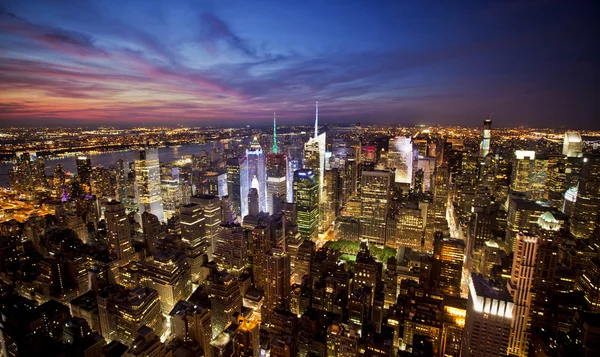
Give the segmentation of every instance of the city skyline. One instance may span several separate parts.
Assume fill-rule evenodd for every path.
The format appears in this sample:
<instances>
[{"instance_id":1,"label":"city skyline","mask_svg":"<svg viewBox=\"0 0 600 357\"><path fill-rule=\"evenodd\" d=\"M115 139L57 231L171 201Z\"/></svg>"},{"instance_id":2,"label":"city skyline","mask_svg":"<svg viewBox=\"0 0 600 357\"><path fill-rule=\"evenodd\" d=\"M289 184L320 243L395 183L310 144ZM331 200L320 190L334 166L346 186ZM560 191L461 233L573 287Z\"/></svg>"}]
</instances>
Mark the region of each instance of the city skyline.
<instances>
[{"instance_id":1,"label":"city skyline","mask_svg":"<svg viewBox=\"0 0 600 357\"><path fill-rule=\"evenodd\" d=\"M168 5L157 2L76 2L6 1L0 9L0 42L4 50L0 58L0 126L29 125L93 126L98 125L207 125L211 124L269 126L276 111L280 126L311 123L315 100L320 102L322 124L376 123L479 126L482 119L493 112L495 127L515 126L597 128L595 94L598 90L598 48L591 29L595 4L552 2L485 2L459 5L388 3L377 6L340 2L289 4L263 1L251 4L206 2L201 4L182 2Z\"/></svg>"}]
</instances>

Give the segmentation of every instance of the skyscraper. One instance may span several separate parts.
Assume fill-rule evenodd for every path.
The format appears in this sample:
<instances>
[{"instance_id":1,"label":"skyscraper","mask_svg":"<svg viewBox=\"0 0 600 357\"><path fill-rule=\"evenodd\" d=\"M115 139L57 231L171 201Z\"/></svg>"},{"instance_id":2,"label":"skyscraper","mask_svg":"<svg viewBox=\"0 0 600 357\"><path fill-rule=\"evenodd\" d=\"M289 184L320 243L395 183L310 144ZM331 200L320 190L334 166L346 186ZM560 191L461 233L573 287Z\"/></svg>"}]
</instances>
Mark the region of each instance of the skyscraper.
<instances>
[{"instance_id":1,"label":"skyscraper","mask_svg":"<svg viewBox=\"0 0 600 357\"><path fill-rule=\"evenodd\" d=\"M89 188L91 184L91 170L92 172L91 163L91 159L86 156L78 156L76 160L77 171L78 177L80 184L85 184Z\"/></svg>"},{"instance_id":2,"label":"skyscraper","mask_svg":"<svg viewBox=\"0 0 600 357\"><path fill-rule=\"evenodd\" d=\"M161 195L160 170L158 153L158 149L144 149L134 152L135 166L135 191L139 209L139 214L148 211L156 216L162 222L164 219L163 205Z\"/></svg>"},{"instance_id":3,"label":"skyscraper","mask_svg":"<svg viewBox=\"0 0 600 357\"><path fill-rule=\"evenodd\" d=\"M276 212L272 211L275 203L279 202L280 199L286 200L287 180L287 156L284 154L269 154L267 157L267 198L268 212L272 214Z\"/></svg>"},{"instance_id":4,"label":"skyscraper","mask_svg":"<svg viewBox=\"0 0 600 357\"><path fill-rule=\"evenodd\" d=\"M361 211L360 216L361 223L360 228L360 238L367 240L371 243L381 246L385 245L386 237L386 222L388 210L388 204L392 179L392 173L388 171L372 170L374 171L363 171L361 180L360 207Z\"/></svg>"},{"instance_id":5,"label":"skyscraper","mask_svg":"<svg viewBox=\"0 0 600 357\"><path fill-rule=\"evenodd\" d=\"M316 108L314 135L304 146L304 157L303 168L312 170L317 179L318 185L318 196L319 206L318 225L322 222L322 217L324 213L324 205L323 205L325 198L325 162L326 140L326 133L324 132L318 135L318 102ZM317 229L322 230L326 228L319 225Z\"/></svg>"},{"instance_id":6,"label":"skyscraper","mask_svg":"<svg viewBox=\"0 0 600 357\"><path fill-rule=\"evenodd\" d=\"M434 244L433 267L433 281L441 292L447 295L459 297L461 290L461 284L463 268L463 263L465 255L465 244L463 240L459 239L440 238L435 240Z\"/></svg>"},{"instance_id":7,"label":"skyscraper","mask_svg":"<svg viewBox=\"0 0 600 357\"><path fill-rule=\"evenodd\" d=\"M489 152L491 140L491 130L492 122L490 118L488 116L488 118L484 120L483 132L483 136L482 141L480 147L480 157L484 158L485 157L486 157Z\"/></svg>"},{"instance_id":8,"label":"skyscraper","mask_svg":"<svg viewBox=\"0 0 600 357\"><path fill-rule=\"evenodd\" d=\"M116 182L117 188L116 186L117 199L123 201L128 197L127 190L127 186L129 171L129 164L127 160L122 158L117 161L116 166Z\"/></svg>"},{"instance_id":9,"label":"skyscraper","mask_svg":"<svg viewBox=\"0 0 600 357\"><path fill-rule=\"evenodd\" d=\"M525 193L529 191L531 187L533 173L534 173L536 155L535 151L519 150L515 150L515 158L513 163L513 167L511 181L511 187L510 185L511 192Z\"/></svg>"},{"instance_id":10,"label":"skyscraper","mask_svg":"<svg viewBox=\"0 0 600 357\"><path fill-rule=\"evenodd\" d=\"M248 161L246 157L239 158L227 159L227 190L232 202L234 214L241 219L248 214L248 204L247 199L249 187L250 187L248 173Z\"/></svg>"},{"instance_id":11,"label":"skyscraper","mask_svg":"<svg viewBox=\"0 0 600 357\"><path fill-rule=\"evenodd\" d=\"M211 257L213 252L214 242L221 223L221 203L218 196L208 195L197 195L191 197L191 202L199 205L203 212L204 219L203 223L208 249L209 257Z\"/></svg>"},{"instance_id":12,"label":"skyscraper","mask_svg":"<svg viewBox=\"0 0 600 357\"><path fill-rule=\"evenodd\" d=\"M469 287L469 294L462 348L462 357L494 357L507 355L508 346L513 318L513 313L514 305L511 297L506 290L499 290L495 288L482 277L473 274L471 280Z\"/></svg>"},{"instance_id":13,"label":"skyscraper","mask_svg":"<svg viewBox=\"0 0 600 357\"><path fill-rule=\"evenodd\" d=\"M290 283L291 276L290 271L290 256L278 248L274 248L266 254L263 262L264 266L263 270L265 275L265 292L264 311L261 315L264 321L270 322L270 313L277 308L281 308L285 309L289 307Z\"/></svg>"},{"instance_id":14,"label":"skyscraper","mask_svg":"<svg viewBox=\"0 0 600 357\"><path fill-rule=\"evenodd\" d=\"M598 221L600 205L600 154L591 154L584 157L577 190L577 194L572 213L570 231L576 238L592 238L595 232L598 228Z\"/></svg>"},{"instance_id":15,"label":"skyscraper","mask_svg":"<svg viewBox=\"0 0 600 357\"><path fill-rule=\"evenodd\" d=\"M208 288L211 299L212 338L214 338L224 330L230 322L234 313L241 313L242 303L242 298L237 279L231 275L225 272L218 272L209 278L209 283Z\"/></svg>"},{"instance_id":16,"label":"skyscraper","mask_svg":"<svg viewBox=\"0 0 600 357\"><path fill-rule=\"evenodd\" d=\"M413 146L411 137L398 136L390 139L389 141L388 158L388 167L396 170L394 181L397 183L412 185L412 181L414 154Z\"/></svg>"},{"instance_id":17,"label":"skyscraper","mask_svg":"<svg viewBox=\"0 0 600 357\"><path fill-rule=\"evenodd\" d=\"M250 149L246 149L246 155L248 162L248 179L250 183L256 178L258 183L259 209L263 212L268 212L267 205L267 191L266 176L265 157L257 137L254 137L250 145Z\"/></svg>"},{"instance_id":18,"label":"skyscraper","mask_svg":"<svg viewBox=\"0 0 600 357\"><path fill-rule=\"evenodd\" d=\"M191 203L180 207L180 218L182 239L186 246L185 250L187 259L191 269L192 281L198 281L203 260L202 256L208 252L209 246L206 235L205 219L201 204Z\"/></svg>"},{"instance_id":19,"label":"skyscraper","mask_svg":"<svg viewBox=\"0 0 600 357\"><path fill-rule=\"evenodd\" d=\"M117 201L112 201L105 204L105 216L107 235L108 245L109 251L125 264L129 262L134 253L131 240L131 229L125 209L123 204Z\"/></svg>"},{"instance_id":20,"label":"skyscraper","mask_svg":"<svg viewBox=\"0 0 600 357\"><path fill-rule=\"evenodd\" d=\"M318 182L316 177L312 170L306 169L302 169L294 171L294 202L296 202L298 231L304 238L311 239L315 239L317 236L319 204L318 199Z\"/></svg>"},{"instance_id":21,"label":"skyscraper","mask_svg":"<svg viewBox=\"0 0 600 357\"><path fill-rule=\"evenodd\" d=\"M583 142L580 133L576 132L565 132L564 137L562 155L569 157L583 157Z\"/></svg>"},{"instance_id":22,"label":"skyscraper","mask_svg":"<svg viewBox=\"0 0 600 357\"><path fill-rule=\"evenodd\" d=\"M539 240L539 236L526 233L520 232L515 243L515 248L510 280L507 285L508 290L512 297L514 304L514 311L508 350L509 354L516 356L527 356L530 338L531 316L531 307L534 296L532 291Z\"/></svg>"}]
</instances>

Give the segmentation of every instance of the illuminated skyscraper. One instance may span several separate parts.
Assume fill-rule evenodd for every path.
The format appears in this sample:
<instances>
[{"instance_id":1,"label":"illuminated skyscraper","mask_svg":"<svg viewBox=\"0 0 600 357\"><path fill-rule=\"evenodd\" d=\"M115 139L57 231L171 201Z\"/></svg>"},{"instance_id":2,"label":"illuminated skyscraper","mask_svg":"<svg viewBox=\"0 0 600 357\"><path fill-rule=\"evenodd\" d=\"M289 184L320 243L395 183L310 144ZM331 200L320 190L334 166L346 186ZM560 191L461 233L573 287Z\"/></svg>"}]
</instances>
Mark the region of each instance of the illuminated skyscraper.
<instances>
[{"instance_id":1,"label":"illuminated skyscraper","mask_svg":"<svg viewBox=\"0 0 600 357\"><path fill-rule=\"evenodd\" d=\"M209 258L211 257L213 252L214 242L221 223L221 203L218 196L208 195L197 195L191 197L191 203L197 204L202 208L204 219L203 223L206 240L208 247Z\"/></svg>"},{"instance_id":2,"label":"illuminated skyscraper","mask_svg":"<svg viewBox=\"0 0 600 357\"><path fill-rule=\"evenodd\" d=\"M440 291L447 295L459 297L461 290L461 283L463 268L463 264L465 256L465 245L464 241L460 239L441 238L435 240L434 245L433 266L432 279Z\"/></svg>"},{"instance_id":3,"label":"illuminated skyscraper","mask_svg":"<svg viewBox=\"0 0 600 357\"><path fill-rule=\"evenodd\" d=\"M584 157L577 190L577 194L572 213L570 231L576 238L592 238L598 227L598 221L600 205L600 154L591 154Z\"/></svg>"},{"instance_id":4,"label":"illuminated skyscraper","mask_svg":"<svg viewBox=\"0 0 600 357\"><path fill-rule=\"evenodd\" d=\"M86 156L79 156L76 160L78 179L80 183L85 185L89 188L91 184L91 170L92 172L91 163L91 159Z\"/></svg>"},{"instance_id":5,"label":"illuminated skyscraper","mask_svg":"<svg viewBox=\"0 0 600 357\"><path fill-rule=\"evenodd\" d=\"M250 183L248 173L248 161L246 157L234 158L227 160L227 183L228 187L227 190L232 202L234 214L241 219L248 214L248 204L247 200Z\"/></svg>"},{"instance_id":6,"label":"illuminated skyscraper","mask_svg":"<svg viewBox=\"0 0 600 357\"><path fill-rule=\"evenodd\" d=\"M576 290L583 292L586 301L592 313L600 313L600 260L597 258L592 258L586 265L581 275L577 280L575 287Z\"/></svg>"},{"instance_id":7,"label":"illuminated skyscraper","mask_svg":"<svg viewBox=\"0 0 600 357\"><path fill-rule=\"evenodd\" d=\"M157 216L160 222L164 221L163 205L161 195L160 170L158 153L158 149L143 149L134 152L135 166L135 190L140 214L147 211Z\"/></svg>"},{"instance_id":8,"label":"illuminated skyscraper","mask_svg":"<svg viewBox=\"0 0 600 357\"><path fill-rule=\"evenodd\" d=\"M266 254L263 262L265 278L265 295L263 307L264 308L261 317L264 321L270 323L270 318L271 312L278 308L287 309L289 305L290 286L291 272L289 255L277 248L274 248Z\"/></svg>"},{"instance_id":9,"label":"illuminated skyscraper","mask_svg":"<svg viewBox=\"0 0 600 357\"><path fill-rule=\"evenodd\" d=\"M316 177L312 170L304 169L294 171L294 202L296 202L298 231L305 238L310 239L314 239L317 237L319 205L318 198L318 182Z\"/></svg>"},{"instance_id":10,"label":"illuminated skyscraper","mask_svg":"<svg viewBox=\"0 0 600 357\"><path fill-rule=\"evenodd\" d=\"M157 291L159 295L162 312L166 315L172 310L177 301L181 300L185 300L192 294L192 285L190 271L190 267L187 262L184 254L178 251L160 251L153 256L147 258L141 262L140 274L141 276L141 283Z\"/></svg>"},{"instance_id":11,"label":"illuminated skyscraper","mask_svg":"<svg viewBox=\"0 0 600 357\"><path fill-rule=\"evenodd\" d=\"M201 204L191 203L180 207L180 217L182 240L186 245L185 250L188 262L191 268L192 281L197 281L199 277L203 260L202 256L208 252L209 246L206 235L205 219Z\"/></svg>"},{"instance_id":12,"label":"illuminated skyscraper","mask_svg":"<svg viewBox=\"0 0 600 357\"><path fill-rule=\"evenodd\" d=\"M212 357L210 345L209 344L212 339L212 333L210 309L203 306L193 304L187 301L179 300L169 314L171 317L171 332L174 337L181 341L191 341L196 343L203 349L205 357Z\"/></svg>"},{"instance_id":13,"label":"illuminated skyscraper","mask_svg":"<svg viewBox=\"0 0 600 357\"><path fill-rule=\"evenodd\" d=\"M508 344L511 333L511 327L513 320L513 312L514 306L512 298L506 290L499 290L495 288L482 277L473 274L470 282L465 327L462 346L462 357L494 357L507 355Z\"/></svg>"},{"instance_id":14,"label":"illuminated skyscraper","mask_svg":"<svg viewBox=\"0 0 600 357\"><path fill-rule=\"evenodd\" d=\"M361 211L360 216L361 223L360 228L360 238L380 246L384 245L386 240L386 223L388 208L388 204L392 180L392 173L389 171L383 171L375 170L373 171L363 171L361 180L360 207Z\"/></svg>"},{"instance_id":15,"label":"illuminated skyscraper","mask_svg":"<svg viewBox=\"0 0 600 357\"><path fill-rule=\"evenodd\" d=\"M105 204L105 212L104 212L106 224L108 247L109 251L117 257L121 261L126 264L130 261L134 253L131 240L131 227L123 204L117 201L112 201Z\"/></svg>"},{"instance_id":16,"label":"illuminated skyscraper","mask_svg":"<svg viewBox=\"0 0 600 357\"><path fill-rule=\"evenodd\" d=\"M287 165L288 167L287 156L284 154L279 154L273 153L267 155L267 206L269 214L274 214L274 203L278 203L280 199L286 200L287 180Z\"/></svg>"},{"instance_id":17,"label":"illuminated skyscraper","mask_svg":"<svg viewBox=\"0 0 600 357\"><path fill-rule=\"evenodd\" d=\"M304 157L303 168L306 169L312 170L317 179L318 185L319 214L318 221L318 230L322 230L326 228L319 225L323 221L321 218L324 213L324 205L323 205L325 198L325 162L326 140L326 133L324 132L318 135L318 104L317 102L315 121L314 135L304 146Z\"/></svg>"},{"instance_id":18,"label":"illuminated skyscraper","mask_svg":"<svg viewBox=\"0 0 600 357\"><path fill-rule=\"evenodd\" d=\"M562 155L569 157L583 157L583 142L580 133L576 132L565 132L563 144L563 148Z\"/></svg>"},{"instance_id":19,"label":"illuminated skyscraper","mask_svg":"<svg viewBox=\"0 0 600 357\"><path fill-rule=\"evenodd\" d=\"M257 137L254 137L250 145L250 149L245 150L248 162L248 179L251 183L255 178L258 182L259 208L261 212L268 212L267 205L267 191L266 176L265 157Z\"/></svg>"},{"instance_id":20,"label":"illuminated skyscraper","mask_svg":"<svg viewBox=\"0 0 600 357\"><path fill-rule=\"evenodd\" d=\"M230 323L234 313L241 313L242 303L242 298L237 279L233 276L225 272L219 272L209 277L208 289L211 299L212 336L217 337Z\"/></svg>"},{"instance_id":21,"label":"illuminated skyscraper","mask_svg":"<svg viewBox=\"0 0 600 357\"><path fill-rule=\"evenodd\" d=\"M127 186L129 171L129 164L127 160L122 158L117 161L116 166L116 182L117 188L116 186L117 199L121 201L125 200L128 196L127 191Z\"/></svg>"},{"instance_id":22,"label":"illuminated skyscraper","mask_svg":"<svg viewBox=\"0 0 600 357\"><path fill-rule=\"evenodd\" d=\"M396 170L395 173L395 177L394 182L412 185L413 176L413 171L414 151L411 137L404 137L400 136L389 139L388 160L388 167Z\"/></svg>"},{"instance_id":23,"label":"illuminated skyscraper","mask_svg":"<svg viewBox=\"0 0 600 357\"><path fill-rule=\"evenodd\" d=\"M507 285L508 290L512 297L515 307L514 311L508 350L509 354L516 356L527 356L530 339L531 315L531 307L534 296L532 289L535 275L535 268L537 261L537 254L539 243L539 236L521 232L517 237L515 244L514 256L510 279Z\"/></svg>"},{"instance_id":24,"label":"illuminated skyscraper","mask_svg":"<svg viewBox=\"0 0 600 357\"><path fill-rule=\"evenodd\" d=\"M511 192L526 193L530 191L535 165L535 151L517 150L515 152L515 158L513 165L511 183Z\"/></svg>"},{"instance_id":25,"label":"illuminated skyscraper","mask_svg":"<svg viewBox=\"0 0 600 357\"><path fill-rule=\"evenodd\" d=\"M483 138L480 147L480 157L486 157L489 152L490 148L491 138L491 128L492 122L490 118L488 118L484 120L483 134Z\"/></svg>"}]
</instances>

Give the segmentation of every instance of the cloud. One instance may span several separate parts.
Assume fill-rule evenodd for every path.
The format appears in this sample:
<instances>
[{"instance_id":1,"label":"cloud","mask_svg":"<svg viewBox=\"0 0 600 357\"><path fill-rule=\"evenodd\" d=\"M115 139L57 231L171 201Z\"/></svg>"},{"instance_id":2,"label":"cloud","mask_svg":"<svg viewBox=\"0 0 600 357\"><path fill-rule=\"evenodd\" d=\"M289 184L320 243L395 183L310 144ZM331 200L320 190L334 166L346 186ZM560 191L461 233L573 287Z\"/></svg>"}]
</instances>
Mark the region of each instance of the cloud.
<instances>
[{"instance_id":1,"label":"cloud","mask_svg":"<svg viewBox=\"0 0 600 357\"><path fill-rule=\"evenodd\" d=\"M95 57L108 57L107 53L95 45L95 41L92 36L80 32L72 31L44 25L34 24L21 17L9 12L2 11L0 14L0 31L21 35L38 42L46 46L63 53L84 57L94 56Z\"/></svg>"},{"instance_id":2,"label":"cloud","mask_svg":"<svg viewBox=\"0 0 600 357\"><path fill-rule=\"evenodd\" d=\"M251 46L248 41L239 36L232 30L228 24L214 14L204 12L200 17L200 40L208 51L216 55L218 44L222 41L238 52L251 58L258 58L257 49Z\"/></svg>"}]
</instances>

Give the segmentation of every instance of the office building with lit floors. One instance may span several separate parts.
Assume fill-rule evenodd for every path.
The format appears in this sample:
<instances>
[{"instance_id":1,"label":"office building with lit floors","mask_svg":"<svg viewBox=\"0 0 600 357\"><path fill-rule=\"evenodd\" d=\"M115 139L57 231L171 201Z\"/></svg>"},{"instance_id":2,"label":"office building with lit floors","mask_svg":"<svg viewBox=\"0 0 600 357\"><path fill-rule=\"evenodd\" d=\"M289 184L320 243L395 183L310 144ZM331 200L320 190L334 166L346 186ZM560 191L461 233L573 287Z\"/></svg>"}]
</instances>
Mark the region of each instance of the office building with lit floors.
<instances>
[{"instance_id":1,"label":"office building with lit floors","mask_svg":"<svg viewBox=\"0 0 600 357\"><path fill-rule=\"evenodd\" d=\"M380 246L384 245L386 241L386 224L388 209L388 204L392 179L392 173L389 171L372 170L374 171L363 171L361 179L360 200L360 239L366 240L370 243Z\"/></svg>"},{"instance_id":2,"label":"office building with lit floors","mask_svg":"<svg viewBox=\"0 0 600 357\"><path fill-rule=\"evenodd\" d=\"M600 259L596 258L592 258L585 266L583 271L576 281L575 290L583 292L586 301L591 312L596 313L600 313Z\"/></svg>"},{"instance_id":3,"label":"office building with lit floors","mask_svg":"<svg viewBox=\"0 0 600 357\"><path fill-rule=\"evenodd\" d=\"M593 234L598 234L599 227L598 223L600 207L600 154L593 154L584 156L577 190L577 194L573 208L570 229L571 234L577 238L584 238L582 239L595 238Z\"/></svg>"},{"instance_id":4,"label":"office building with lit floors","mask_svg":"<svg viewBox=\"0 0 600 357\"><path fill-rule=\"evenodd\" d=\"M204 212L199 204L195 203L190 203L180 207L180 219L182 240L185 245L185 252L191 271L192 281L196 282L199 278L201 267L205 259L202 257L207 253L209 244L206 238L206 232Z\"/></svg>"},{"instance_id":5,"label":"office building with lit floors","mask_svg":"<svg viewBox=\"0 0 600 357\"><path fill-rule=\"evenodd\" d=\"M203 223L204 227L209 257L212 257L214 242L221 223L221 202L218 196L212 195L207 195L200 194L191 197L190 202L197 204L202 208L204 219Z\"/></svg>"},{"instance_id":6,"label":"office building with lit floors","mask_svg":"<svg viewBox=\"0 0 600 357\"><path fill-rule=\"evenodd\" d=\"M132 258L134 253L131 240L131 227L123 204L117 201L110 201L105 204L105 217L107 237L107 243L109 251L112 254L123 264L127 264Z\"/></svg>"},{"instance_id":7,"label":"office building with lit floors","mask_svg":"<svg viewBox=\"0 0 600 357\"><path fill-rule=\"evenodd\" d=\"M516 239L511 276L507 285L508 290L512 297L514 303L513 322L511 328L511 333L508 351L510 355L527 357L530 339L531 319L531 312L534 295L533 290L539 243L539 237L533 234L520 232Z\"/></svg>"},{"instance_id":8,"label":"office building with lit floors","mask_svg":"<svg viewBox=\"0 0 600 357\"><path fill-rule=\"evenodd\" d=\"M78 180L80 184L85 186L89 190L91 183L91 173L92 175L91 159L86 156L79 156L76 160Z\"/></svg>"},{"instance_id":9,"label":"office building with lit floors","mask_svg":"<svg viewBox=\"0 0 600 357\"><path fill-rule=\"evenodd\" d=\"M462 357L495 357L507 355L509 339L511 334L511 328L513 321L513 312L514 306L512 298L506 289L501 290L494 287L483 277L473 274L469 287L469 295L465 320L465 327L462 346Z\"/></svg>"},{"instance_id":10,"label":"office building with lit floors","mask_svg":"<svg viewBox=\"0 0 600 357\"><path fill-rule=\"evenodd\" d=\"M212 337L215 338L228 326L231 321L232 316L236 313L241 313L242 303L242 298L238 280L233 276L226 272L218 272L208 277L208 290L211 301Z\"/></svg>"},{"instance_id":11,"label":"office building with lit floors","mask_svg":"<svg viewBox=\"0 0 600 357\"><path fill-rule=\"evenodd\" d=\"M317 238L319 206L319 184L315 175L311 169L299 169L294 172L294 201L296 205L298 232L305 238L313 240Z\"/></svg>"},{"instance_id":12,"label":"office building with lit floors","mask_svg":"<svg viewBox=\"0 0 600 357\"><path fill-rule=\"evenodd\" d=\"M173 309L170 313L171 323L171 334L180 341L197 343L202 349L205 357L211 357L212 350L209 345L212 339L211 315L210 310L206 307L194 304L184 300L180 300L175 305Z\"/></svg>"},{"instance_id":13,"label":"office building with lit floors","mask_svg":"<svg viewBox=\"0 0 600 357\"><path fill-rule=\"evenodd\" d=\"M176 302L180 300L185 300L192 294L192 285L189 265L184 254L178 251L160 251L153 256L147 258L141 262L140 274L142 283L158 292L160 298L161 308L164 314L168 314L173 308Z\"/></svg>"},{"instance_id":14,"label":"office building with lit floors","mask_svg":"<svg viewBox=\"0 0 600 357\"><path fill-rule=\"evenodd\" d=\"M135 182L135 194L138 204L138 214L148 211L156 216L161 222L165 221L161 193L160 167L158 153L158 149L143 149L134 152Z\"/></svg>"},{"instance_id":15,"label":"office building with lit floors","mask_svg":"<svg viewBox=\"0 0 600 357\"><path fill-rule=\"evenodd\" d=\"M432 281L441 292L447 295L460 297L463 268L465 253L465 245L464 241L460 239L444 238L437 238L434 243Z\"/></svg>"},{"instance_id":16,"label":"office building with lit floors","mask_svg":"<svg viewBox=\"0 0 600 357\"><path fill-rule=\"evenodd\" d=\"M274 248L265 255L263 265L263 270L265 277L264 287L265 292L263 308L261 315L263 323L271 323L270 314L277 308L287 309L289 305L290 289L291 291L290 282L291 277L290 270L290 256L278 248Z\"/></svg>"},{"instance_id":17,"label":"office building with lit floors","mask_svg":"<svg viewBox=\"0 0 600 357\"><path fill-rule=\"evenodd\" d=\"M267 181L267 211L271 214L277 213L274 210L274 204L278 203L280 199L286 200L287 182L287 165L288 167L287 156L284 154L279 154L273 153L267 155L266 159Z\"/></svg>"},{"instance_id":18,"label":"office building with lit floors","mask_svg":"<svg viewBox=\"0 0 600 357\"><path fill-rule=\"evenodd\" d=\"M118 285L111 285L97 295L99 317L102 336L107 340L117 340L124 344L128 345L133 342L137 336L137 332L139 328L145 325L154 330L159 336L162 332L163 320L158 292L150 288L143 287L130 290Z\"/></svg>"}]
</instances>

